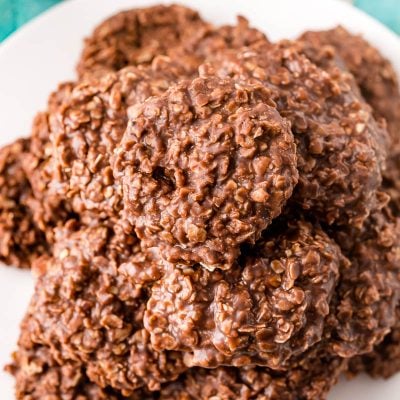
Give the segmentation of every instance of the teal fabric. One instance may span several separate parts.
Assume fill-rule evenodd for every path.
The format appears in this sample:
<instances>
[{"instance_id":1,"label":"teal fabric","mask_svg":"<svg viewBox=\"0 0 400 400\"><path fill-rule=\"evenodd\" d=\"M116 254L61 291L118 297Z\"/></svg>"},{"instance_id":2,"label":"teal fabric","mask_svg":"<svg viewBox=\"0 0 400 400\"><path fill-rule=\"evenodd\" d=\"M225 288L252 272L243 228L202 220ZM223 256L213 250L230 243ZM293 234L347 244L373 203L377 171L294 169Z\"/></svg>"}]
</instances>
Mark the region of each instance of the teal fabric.
<instances>
[{"instance_id":1,"label":"teal fabric","mask_svg":"<svg viewBox=\"0 0 400 400\"><path fill-rule=\"evenodd\" d=\"M0 0L0 41L1 41L23 24L53 5L62 0ZM396 32L400 34L400 0L354 0L355 5L381 21Z\"/></svg>"},{"instance_id":2,"label":"teal fabric","mask_svg":"<svg viewBox=\"0 0 400 400\"><path fill-rule=\"evenodd\" d=\"M386 25L399 34L400 34L400 0L355 0L355 5L369 14L379 20Z\"/></svg>"},{"instance_id":3,"label":"teal fabric","mask_svg":"<svg viewBox=\"0 0 400 400\"><path fill-rule=\"evenodd\" d=\"M0 0L0 42L19 27L48 8L60 2L60 0Z\"/></svg>"}]
</instances>

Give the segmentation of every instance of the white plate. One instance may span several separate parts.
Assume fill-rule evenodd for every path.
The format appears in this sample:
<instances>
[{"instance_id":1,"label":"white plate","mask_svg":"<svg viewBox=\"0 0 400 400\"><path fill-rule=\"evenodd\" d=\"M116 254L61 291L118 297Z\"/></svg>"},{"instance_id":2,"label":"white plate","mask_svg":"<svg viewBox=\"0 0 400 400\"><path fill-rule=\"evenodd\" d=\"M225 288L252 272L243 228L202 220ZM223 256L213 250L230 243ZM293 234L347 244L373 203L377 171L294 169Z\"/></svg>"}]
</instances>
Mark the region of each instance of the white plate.
<instances>
[{"instance_id":1,"label":"white plate","mask_svg":"<svg viewBox=\"0 0 400 400\"><path fill-rule=\"evenodd\" d=\"M57 6L33 21L13 35L0 46L0 145L13 140L19 136L28 134L33 115L46 105L47 94L56 87L58 82L74 78L74 67L79 55L83 37L89 34L95 25L103 19L118 10L164 2L157 0L70 0ZM333 0L175 0L198 9L206 19L216 23L225 23L234 22L236 14L241 14L250 19L253 25L265 31L271 39L294 37L304 30L330 28L340 23L353 32L361 32L391 60L400 76L400 39L373 19L344 3ZM8 362L18 336L18 325L32 293L33 281L28 273L0 266L0 367ZM356 399L371 400L398 400L400 391L400 375L388 381L373 381L366 377L362 377L350 382L341 382L329 397L330 400L352 400ZM13 381L6 373L0 372L0 400L13 400Z\"/></svg>"}]
</instances>

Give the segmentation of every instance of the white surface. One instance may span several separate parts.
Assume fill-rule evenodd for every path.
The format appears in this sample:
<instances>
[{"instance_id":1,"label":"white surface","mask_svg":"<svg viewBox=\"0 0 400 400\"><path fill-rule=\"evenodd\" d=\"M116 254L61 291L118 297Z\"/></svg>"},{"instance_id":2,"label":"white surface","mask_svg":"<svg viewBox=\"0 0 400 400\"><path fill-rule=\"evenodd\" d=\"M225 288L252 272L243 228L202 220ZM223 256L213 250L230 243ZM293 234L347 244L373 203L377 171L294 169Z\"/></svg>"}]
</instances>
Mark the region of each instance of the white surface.
<instances>
[{"instance_id":1,"label":"white surface","mask_svg":"<svg viewBox=\"0 0 400 400\"><path fill-rule=\"evenodd\" d=\"M56 87L58 82L74 78L74 66L78 58L83 37L88 34L97 23L107 16L121 9L143 6L163 2L158 0L70 0L55 7L32 22L12 36L0 46L0 145L11 141L19 136L28 134L33 115L45 105L48 93ZM216 23L224 23L233 22L237 14L241 14L249 18L254 26L265 31L271 39L294 37L304 30L330 28L340 23L352 31L361 33L391 59L400 75L400 39L377 22L343 2L327 0L177 0L176 1L199 9L205 18ZM18 336L18 325L27 305L32 291L33 281L28 273L0 266L0 367L7 363ZM380 381L372 381L364 376L350 382L343 382L331 393L330 400L400 400L400 375L386 382ZM0 400L13 400L13 380L1 371L0 376Z\"/></svg>"}]
</instances>

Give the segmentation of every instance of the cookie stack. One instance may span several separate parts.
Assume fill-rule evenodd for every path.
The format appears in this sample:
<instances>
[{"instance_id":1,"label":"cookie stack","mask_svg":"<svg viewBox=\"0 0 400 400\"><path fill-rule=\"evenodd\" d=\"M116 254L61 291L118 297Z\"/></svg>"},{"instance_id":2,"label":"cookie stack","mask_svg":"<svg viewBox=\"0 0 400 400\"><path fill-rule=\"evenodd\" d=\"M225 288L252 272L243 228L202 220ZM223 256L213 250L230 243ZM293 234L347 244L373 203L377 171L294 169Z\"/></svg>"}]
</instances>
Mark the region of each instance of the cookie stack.
<instances>
[{"instance_id":1,"label":"cookie stack","mask_svg":"<svg viewBox=\"0 0 400 400\"><path fill-rule=\"evenodd\" d=\"M0 150L0 258L6 263L31 269L37 278L34 294L22 324L18 347L8 368L15 376L17 399L269 399L308 400L323 399L342 373L354 374L365 370L376 376L389 376L399 369L400 237L399 166L400 93L394 69L371 45L340 27L326 32L307 32L297 40L273 43L240 16L236 25L215 27L186 7L171 5L125 11L103 21L85 41L75 81L63 83L50 95L47 109L36 116L30 136Z\"/></svg>"}]
</instances>

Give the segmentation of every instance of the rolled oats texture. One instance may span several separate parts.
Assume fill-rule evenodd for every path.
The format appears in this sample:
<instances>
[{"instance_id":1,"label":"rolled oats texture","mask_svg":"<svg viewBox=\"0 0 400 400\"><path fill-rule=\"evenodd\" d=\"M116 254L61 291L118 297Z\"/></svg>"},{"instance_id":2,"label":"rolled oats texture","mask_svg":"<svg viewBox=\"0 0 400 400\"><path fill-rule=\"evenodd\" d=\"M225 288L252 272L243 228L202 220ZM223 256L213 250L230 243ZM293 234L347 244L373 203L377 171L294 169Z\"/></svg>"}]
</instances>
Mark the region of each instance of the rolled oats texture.
<instances>
[{"instance_id":1,"label":"rolled oats texture","mask_svg":"<svg viewBox=\"0 0 400 400\"><path fill-rule=\"evenodd\" d=\"M11 263L32 264L37 286L21 328L19 346L9 370L16 375L17 398L62 400L204 399L323 400L353 356L349 370L387 376L397 371L400 264L396 144L398 84L390 64L366 42L340 28L328 32L308 33L299 41L272 43L241 16L235 25L216 27L202 20L196 11L175 5L125 11L103 22L86 41L78 67L79 80L62 84L50 97L47 109L35 118L30 139L17 142L0 150L0 195L0 256ZM383 117L387 119L391 137L387 133ZM391 147L385 171L388 142Z\"/></svg>"},{"instance_id":2,"label":"rolled oats texture","mask_svg":"<svg viewBox=\"0 0 400 400\"><path fill-rule=\"evenodd\" d=\"M285 372L271 371L265 368L235 368L221 367L214 369L191 369L175 382L167 385L160 391L160 400L174 399L179 400L207 400L212 399L237 400L248 400L252 399L269 400L325 400L329 391L337 381L341 373L346 367L346 361L342 359L329 357L319 354L312 354L305 358L302 363Z\"/></svg>"},{"instance_id":3,"label":"rolled oats texture","mask_svg":"<svg viewBox=\"0 0 400 400\"><path fill-rule=\"evenodd\" d=\"M399 157L400 123L400 90L397 76L391 63L375 48L360 36L351 34L341 26L331 30L318 32L307 32L300 37L314 48L319 48L323 45L330 45L335 49L345 65L353 74L362 94L371 107L376 117L384 119L387 124L391 140L389 148L386 168L383 174L383 184L386 190L390 193L392 209L396 215L400 215L399 191L400 173Z\"/></svg>"},{"instance_id":4,"label":"rolled oats texture","mask_svg":"<svg viewBox=\"0 0 400 400\"><path fill-rule=\"evenodd\" d=\"M202 20L196 11L177 5L166 6L162 5L157 5L152 7L124 11L110 17L97 26L91 36L86 39L80 60L77 66L77 74L81 77L87 74L100 73L107 71L117 71L128 65L150 64L157 55L167 55L168 48L172 47L186 40L187 34L208 24Z\"/></svg>"},{"instance_id":5,"label":"rolled oats texture","mask_svg":"<svg viewBox=\"0 0 400 400\"><path fill-rule=\"evenodd\" d=\"M221 268L228 269L234 262L239 253L241 243L254 243L272 220L280 214L283 207L291 195L298 178L294 140L288 122L281 118L263 85L203 76L171 87L164 95L150 98L129 111L130 122L117 150L113 165L114 175L122 187L124 203L123 215L134 227L143 247L159 247L168 261L190 265L198 263L209 269Z\"/></svg>"},{"instance_id":6,"label":"rolled oats texture","mask_svg":"<svg viewBox=\"0 0 400 400\"><path fill-rule=\"evenodd\" d=\"M307 41L315 47L320 47L323 45L330 45L334 47L357 82L365 99L371 106L377 118L386 118L389 130L394 140L398 141L400 134L400 92L397 75L391 63L375 48L360 36L351 34L344 28L340 26L330 30L315 32L307 32L302 35L301 39Z\"/></svg>"},{"instance_id":7,"label":"rolled oats texture","mask_svg":"<svg viewBox=\"0 0 400 400\"><path fill-rule=\"evenodd\" d=\"M322 339L326 319L330 311L330 303L339 278L339 271L347 262L343 257L338 246L318 227L300 219L296 221L278 219L259 242L228 271L218 271L209 272L200 267L194 270L174 267L166 272L164 277L153 285L144 316L145 327L151 334L152 343L157 350L184 350L184 359L187 366L215 367L221 365L241 367L252 365L261 365L277 370L285 368L293 358L303 353Z\"/></svg>"},{"instance_id":8,"label":"rolled oats texture","mask_svg":"<svg viewBox=\"0 0 400 400\"><path fill-rule=\"evenodd\" d=\"M21 139L0 149L0 261L10 265L22 268L29 268L33 260L47 253L48 249L45 238L43 234L35 222L33 214L28 206L32 197L32 190L22 165L22 161L30 145L30 139Z\"/></svg>"},{"instance_id":9,"label":"rolled oats texture","mask_svg":"<svg viewBox=\"0 0 400 400\"><path fill-rule=\"evenodd\" d=\"M288 372L275 373L264 368L246 368L242 369L221 367L214 369L205 369L195 368L180 376L178 380L164 385L159 392L151 392L141 389L137 390L131 395L127 397L109 388L103 388L93 383L87 378L84 367L78 362L72 361L59 364L53 357L49 347L36 345L31 341L28 330L20 337L20 349L14 356L14 364L9 367L10 372L14 373L16 378L16 399L21 400L39 400L46 396L50 396L55 400L70 400L74 399L85 400L149 400L154 399L167 400L207 400L218 398L229 400L248 400L256 398L272 400L309 400L324 399L332 386L337 382L339 375L346 367L346 361L338 358L332 358L319 354L312 354L303 362Z\"/></svg>"},{"instance_id":10,"label":"rolled oats texture","mask_svg":"<svg viewBox=\"0 0 400 400\"><path fill-rule=\"evenodd\" d=\"M187 75L196 75L198 67L208 55L226 48L238 48L260 41L266 41L265 35L259 31L249 26L246 19L239 17L236 25L230 26L215 27L211 24L204 21L196 11L177 5L166 6L160 5L153 7L123 11L109 18L96 27L91 36L85 40L84 47L77 68L77 72L80 77L90 74L101 74L105 71L116 71L128 65L149 65L157 55L168 55L181 65L185 70Z\"/></svg>"},{"instance_id":11,"label":"rolled oats texture","mask_svg":"<svg viewBox=\"0 0 400 400\"><path fill-rule=\"evenodd\" d=\"M376 206L376 193L381 183L386 151L381 138L381 129L373 118L370 108L353 88L353 79L350 74L338 70L333 74L319 68L302 54L302 47L296 42L284 41L274 45L257 45L240 52L234 51L222 52L209 60L211 67L221 77L231 76L237 80L249 78L262 83L269 89L281 115L290 120L297 147L299 177L299 181L292 199L306 211L313 213L321 220L329 224L336 224L361 226L370 213Z\"/></svg>"},{"instance_id":12,"label":"rolled oats texture","mask_svg":"<svg viewBox=\"0 0 400 400\"><path fill-rule=\"evenodd\" d=\"M144 387L153 391L159 389L162 383L176 379L180 373L187 369L184 365L180 355L173 352L155 352L151 346L149 334L144 330L142 321L147 295L147 288L133 282L127 274L119 273L120 266L128 260L132 263L138 248L129 236L101 225L82 229L78 222L70 220L65 228L57 231L53 257L42 258L35 263L34 272L38 277L33 297L25 318L23 335L29 332L30 341L37 347L46 347L50 349L50 353L60 366L73 362L80 363L90 381L104 388L109 387L128 397L137 389ZM140 256L138 262L142 262Z\"/></svg>"},{"instance_id":13,"label":"rolled oats texture","mask_svg":"<svg viewBox=\"0 0 400 400\"><path fill-rule=\"evenodd\" d=\"M356 230L331 232L337 243L341 246L343 253L347 256L351 263L349 267L341 271L341 277L332 306L334 311L330 317L330 323L334 326L331 343L332 351L342 357L348 358L360 354L371 352L376 344L380 343L396 321L396 307L399 301L400 289L400 241L399 218L393 218L390 210L386 205L388 198L383 193L381 209L372 213L365 225L360 231Z\"/></svg>"},{"instance_id":14,"label":"rolled oats texture","mask_svg":"<svg viewBox=\"0 0 400 400\"><path fill-rule=\"evenodd\" d=\"M128 107L141 102L150 96L162 93L183 74L168 58L156 58L150 67L128 67L116 73L108 73L100 77L91 77L75 85L69 96L64 97L62 105L51 116L51 130L50 141L53 149L49 160L52 170L52 179L49 183L49 192L67 199L72 210L79 215L86 210L94 211L101 219L117 217L122 206L122 194L119 185L115 182L110 164L110 159L126 128Z\"/></svg>"},{"instance_id":15,"label":"rolled oats texture","mask_svg":"<svg viewBox=\"0 0 400 400\"><path fill-rule=\"evenodd\" d=\"M374 350L371 352L355 358L351 360L349 367L351 374L358 374L362 372L365 372L375 378L383 378L388 379L400 371L400 328L399 324L400 318L400 308L397 306L396 315L396 322L389 333L387 334L382 342L375 346Z\"/></svg>"}]
</instances>

